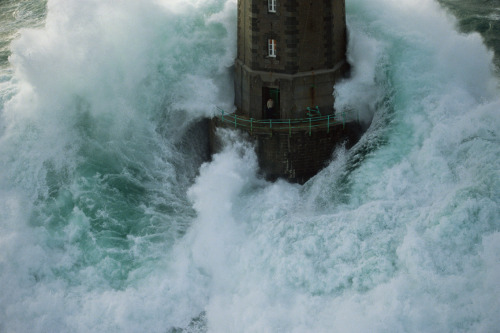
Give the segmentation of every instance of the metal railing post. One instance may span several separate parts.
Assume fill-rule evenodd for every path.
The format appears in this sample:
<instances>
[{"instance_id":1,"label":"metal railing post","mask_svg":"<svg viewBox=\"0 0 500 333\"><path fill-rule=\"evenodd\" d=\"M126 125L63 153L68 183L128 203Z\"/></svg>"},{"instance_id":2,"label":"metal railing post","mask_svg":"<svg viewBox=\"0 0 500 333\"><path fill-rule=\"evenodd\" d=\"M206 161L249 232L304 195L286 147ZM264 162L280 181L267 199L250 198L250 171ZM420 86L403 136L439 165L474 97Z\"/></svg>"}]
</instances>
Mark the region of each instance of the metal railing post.
<instances>
[{"instance_id":1,"label":"metal railing post","mask_svg":"<svg viewBox=\"0 0 500 333\"><path fill-rule=\"evenodd\" d=\"M253 133L253 118L250 119L251 127L251 136Z\"/></svg>"},{"instance_id":2,"label":"metal railing post","mask_svg":"<svg viewBox=\"0 0 500 333\"><path fill-rule=\"evenodd\" d=\"M328 115L328 116L327 120L328 118L327 123L327 133L329 133L330 118L330 115Z\"/></svg>"}]
</instances>

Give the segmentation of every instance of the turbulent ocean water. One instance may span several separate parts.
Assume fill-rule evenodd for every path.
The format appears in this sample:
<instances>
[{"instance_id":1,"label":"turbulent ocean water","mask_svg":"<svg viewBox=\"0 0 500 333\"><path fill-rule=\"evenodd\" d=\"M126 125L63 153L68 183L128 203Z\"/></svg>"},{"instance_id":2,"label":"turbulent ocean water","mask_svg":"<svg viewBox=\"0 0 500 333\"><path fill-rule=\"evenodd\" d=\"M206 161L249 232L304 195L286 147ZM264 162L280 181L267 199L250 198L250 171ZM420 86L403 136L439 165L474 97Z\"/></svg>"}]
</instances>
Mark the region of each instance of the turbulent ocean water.
<instances>
[{"instance_id":1,"label":"turbulent ocean water","mask_svg":"<svg viewBox=\"0 0 500 333\"><path fill-rule=\"evenodd\" d=\"M229 133L219 133L228 144L209 162L204 118L213 114L215 106L231 108L233 98L231 74L236 42L236 0L0 0L0 332L500 332L500 52L500 1L494 0L346 0L352 78L335 86L336 108L355 108L370 127L357 145L348 152L339 146L327 167L303 186L278 181L270 184L259 176L254 148Z\"/></svg>"}]
</instances>

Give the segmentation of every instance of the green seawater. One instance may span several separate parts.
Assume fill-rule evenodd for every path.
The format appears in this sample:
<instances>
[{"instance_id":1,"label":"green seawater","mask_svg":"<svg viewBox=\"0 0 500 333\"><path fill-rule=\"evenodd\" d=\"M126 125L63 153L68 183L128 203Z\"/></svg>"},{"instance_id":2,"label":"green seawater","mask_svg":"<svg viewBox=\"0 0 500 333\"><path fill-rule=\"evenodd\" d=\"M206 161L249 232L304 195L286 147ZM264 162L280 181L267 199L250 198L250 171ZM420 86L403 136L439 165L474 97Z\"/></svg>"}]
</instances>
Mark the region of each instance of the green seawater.
<instances>
[{"instance_id":1,"label":"green seawater","mask_svg":"<svg viewBox=\"0 0 500 333\"><path fill-rule=\"evenodd\" d=\"M225 145L221 153L208 157L206 120L217 106L230 110L233 102L232 65L235 57L237 0L123 0L0 0L0 332L483 332L493 332L500 327L500 236L499 111L500 5L497 1L447 0L346 0L351 77L335 86L336 106L355 108L371 125L359 143L348 152L340 146L325 169L303 186L279 181L270 184L259 176L254 148L234 132L218 133Z\"/></svg>"},{"instance_id":2,"label":"green seawater","mask_svg":"<svg viewBox=\"0 0 500 333\"><path fill-rule=\"evenodd\" d=\"M485 43L491 50L495 52L495 63L498 69L500 66L500 2L497 0L462 0L458 1L454 0L440 0L439 2L453 14L458 19L460 30L465 33L477 32L480 33L483 38Z\"/></svg>"}]
</instances>

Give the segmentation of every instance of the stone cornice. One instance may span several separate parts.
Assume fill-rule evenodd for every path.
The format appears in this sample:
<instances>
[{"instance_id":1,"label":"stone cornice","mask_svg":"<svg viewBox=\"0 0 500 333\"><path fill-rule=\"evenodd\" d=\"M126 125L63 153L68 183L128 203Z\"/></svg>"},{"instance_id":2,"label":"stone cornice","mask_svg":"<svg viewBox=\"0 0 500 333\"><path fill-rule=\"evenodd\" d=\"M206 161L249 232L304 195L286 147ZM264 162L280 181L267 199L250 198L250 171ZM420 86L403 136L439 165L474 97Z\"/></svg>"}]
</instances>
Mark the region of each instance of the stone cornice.
<instances>
[{"instance_id":1,"label":"stone cornice","mask_svg":"<svg viewBox=\"0 0 500 333\"><path fill-rule=\"evenodd\" d=\"M254 75L258 75L262 77L266 76L270 76L274 79L282 79L291 80L296 78L307 77L317 75L322 75L334 73L344 66L347 63L344 60L337 63L333 68L329 69L322 69L314 71L298 72L294 74L288 74L276 72L255 70L252 69L243 63L240 59L236 59L235 63L244 69L248 73Z\"/></svg>"}]
</instances>

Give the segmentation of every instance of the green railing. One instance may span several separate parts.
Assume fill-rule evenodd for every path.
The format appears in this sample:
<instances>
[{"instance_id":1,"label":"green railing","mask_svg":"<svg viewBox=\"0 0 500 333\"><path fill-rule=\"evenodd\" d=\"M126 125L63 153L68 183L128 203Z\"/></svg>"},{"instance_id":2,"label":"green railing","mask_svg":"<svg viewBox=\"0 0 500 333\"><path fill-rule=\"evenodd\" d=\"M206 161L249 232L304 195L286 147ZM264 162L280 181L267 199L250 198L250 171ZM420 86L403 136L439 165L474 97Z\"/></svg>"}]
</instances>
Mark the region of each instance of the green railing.
<instances>
[{"instance_id":1,"label":"green railing","mask_svg":"<svg viewBox=\"0 0 500 333\"><path fill-rule=\"evenodd\" d=\"M217 107L217 112L216 117L225 124L246 130L251 133L264 133L272 131L279 131L281 132L288 131L290 136L292 132L308 131L311 136L312 131L320 129L329 132L333 127L341 125L345 129L346 119L346 112L341 112L340 115L329 115L292 119L267 119L261 120L250 118L232 113L227 113L223 110ZM350 113L354 111L347 111Z\"/></svg>"}]
</instances>

